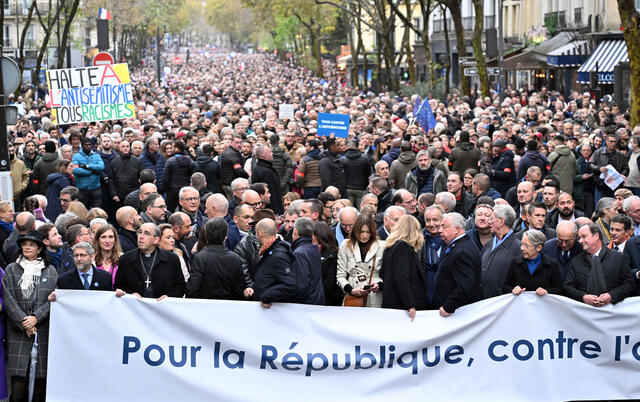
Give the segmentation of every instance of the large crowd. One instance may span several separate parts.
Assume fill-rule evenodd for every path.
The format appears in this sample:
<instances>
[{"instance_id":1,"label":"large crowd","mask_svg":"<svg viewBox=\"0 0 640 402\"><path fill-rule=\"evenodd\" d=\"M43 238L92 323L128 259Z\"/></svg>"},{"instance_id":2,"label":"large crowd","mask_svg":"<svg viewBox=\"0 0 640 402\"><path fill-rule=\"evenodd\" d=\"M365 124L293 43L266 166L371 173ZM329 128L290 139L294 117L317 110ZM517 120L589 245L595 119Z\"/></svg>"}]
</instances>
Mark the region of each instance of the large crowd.
<instances>
[{"instance_id":1,"label":"large crowd","mask_svg":"<svg viewBox=\"0 0 640 402\"><path fill-rule=\"evenodd\" d=\"M631 127L628 114L613 103L593 99L588 91L567 96L545 89L510 90L487 97L452 94L428 101L436 121L432 128L415 124L416 95L410 98L350 89L329 64L322 80L304 68L283 64L271 56L200 52L183 65L174 66L158 85L150 68L133 71L136 118L61 126L52 122L44 91L29 91L14 100L20 114L18 124L8 127L14 199L0 202L0 264L2 271L2 312L6 321L0 371L0 397L6 396L10 384L12 401L26 401L34 333L39 337L34 400L45 401L49 310L57 289L100 290L151 298L177 297L258 301L266 309L279 302L337 306L403 309L413 321L418 310L437 310L444 318L468 303L508 293L559 294L600 308L636 294L640 261L640 126ZM347 138L317 135L318 113L350 114L351 124ZM293 104L294 118L279 118L279 104Z\"/></svg>"}]
</instances>

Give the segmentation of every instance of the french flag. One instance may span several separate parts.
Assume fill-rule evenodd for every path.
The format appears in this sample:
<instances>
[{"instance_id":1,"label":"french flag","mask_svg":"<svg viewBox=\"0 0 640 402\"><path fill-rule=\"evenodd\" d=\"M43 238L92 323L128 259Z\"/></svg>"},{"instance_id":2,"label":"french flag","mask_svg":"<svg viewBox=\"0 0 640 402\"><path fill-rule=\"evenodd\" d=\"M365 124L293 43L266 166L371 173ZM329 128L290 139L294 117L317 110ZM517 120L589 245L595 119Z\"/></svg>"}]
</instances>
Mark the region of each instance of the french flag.
<instances>
[{"instance_id":1,"label":"french flag","mask_svg":"<svg viewBox=\"0 0 640 402\"><path fill-rule=\"evenodd\" d=\"M110 12L105 8L99 8L98 13L98 19L103 20L111 20L112 18L112 16Z\"/></svg>"}]
</instances>

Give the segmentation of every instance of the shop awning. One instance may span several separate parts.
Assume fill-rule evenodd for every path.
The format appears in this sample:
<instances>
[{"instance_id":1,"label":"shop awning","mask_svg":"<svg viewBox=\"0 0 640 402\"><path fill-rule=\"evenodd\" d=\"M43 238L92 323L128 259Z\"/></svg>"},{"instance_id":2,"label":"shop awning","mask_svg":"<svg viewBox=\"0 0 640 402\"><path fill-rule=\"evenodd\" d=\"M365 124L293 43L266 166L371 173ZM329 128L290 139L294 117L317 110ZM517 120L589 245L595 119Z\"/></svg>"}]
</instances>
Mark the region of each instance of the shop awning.
<instances>
[{"instance_id":1,"label":"shop awning","mask_svg":"<svg viewBox=\"0 0 640 402\"><path fill-rule=\"evenodd\" d=\"M598 83L611 84L614 82L614 68L621 62L628 62L629 60L627 48L625 40L606 40L601 42L593 53L589 58L578 70L578 83L589 83L589 73L594 72L598 72Z\"/></svg>"},{"instance_id":2,"label":"shop awning","mask_svg":"<svg viewBox=\"0 0 640 402\"><path fill-rule=\"evenodd\" d=\"M588 47L588 42L584 40L577 40L566 44L550 52L547 56L547 63L552 66L559 67L573 67L580 66L587 60L589 52Z\"/></svg>"},{"instance_id":3,"label":"shop awning","mask_svg":"<svg viewBox=\"0 0 640 402\"><path fill-rule=\"evenodd\" d=\"M523 51L510 57L505 57L504 64L505 69L512 70L523 70L544 69L549 68L547 56L552 52L571 43L575 38L575 34L568 32L562 32L557 35L543 42L536 46L524 49Z\"/></svg>"}]
</instances>

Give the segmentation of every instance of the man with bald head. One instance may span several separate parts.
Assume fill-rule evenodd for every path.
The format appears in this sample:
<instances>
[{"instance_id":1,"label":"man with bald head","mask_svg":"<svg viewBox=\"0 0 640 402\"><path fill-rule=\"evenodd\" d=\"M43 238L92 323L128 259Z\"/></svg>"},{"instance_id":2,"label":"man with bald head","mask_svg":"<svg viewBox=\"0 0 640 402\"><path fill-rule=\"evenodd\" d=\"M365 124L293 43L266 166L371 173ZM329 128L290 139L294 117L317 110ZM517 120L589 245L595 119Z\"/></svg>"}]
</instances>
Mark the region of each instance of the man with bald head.
<instances>
[{"instance_id":1,"label":"man with bald head","mask_svg":"<svg viewBox=\"0 0 640 402\"><path fill-rule=\"evenodd\" d=\"M116 213L116 220L119 226L118 233L121 246L123 253L136 248L137 238L137 234L136 232L142 223L142 219L134 207L125 206L118 209Z\"/></svg>"},{"instance_id":2,"label":"man with bald head","mask_svg":"<svg viewBox=\"0 0 640 402\"><path fill-rule=\"evenodd\" d=\"M260 259L256 269L254 288L256 300L259 300L264 308L270 308L273 302L296 302L296 276L292 266L292 256L290 246L285 242L277 237L277 227L274 220L266 218L259 221L256 226L256 236L261 246L259 251Z\"/></svg>"},{"instance_id":3,"label":"man with bald head","mask_svg":"<svg viewBox=\"0 0 640 402\"><path fill-rule=\"evenodd\" d=\"M515 232L522 230L526 228L526 223L522 216L524 214L526 214L525 207L529 203L533 202L535 195L535 188L532 182L527 181L523 181L517 185L517 199L518 203L514 208L517 218L514 224L513 228Z\"/></svg>"},{"instance_id":4,"label":"man with bald head","mask_svg":"<svg viewBox=\"0 0 640 402\"><path fill-rule=\"evenodd\" d=\"M559 264L563 282L566 276L569 261L574 257L583 251L579 242L577 241L578 227L575 222L567 221L561 221L556 227L556 237L546 241L542 251L543 254L556 260Z\"/></svg>"},{"instance_id":5,"label":"man with bald head","mask_svg":"<svg viewBox=\"0 0 640 402\"><path fill-rule=\"evenodd\" d=\"M225 242L225 246L228 250L232 251L241 239L241 236L237 226L231 217L228 212L229 203L225 196L219 193L216 193L207 198L205 206L205 213L208 219L220 218L224 218L228 226L227 237Z\"/></svg>"},{"instance_id":6,"label":"man with bald head","mask_svg":"<svg viewBox=\"0 0 640 402\"><path fill-rule=\"evenodd\" d=\"M21 251L17 241L19 236L35 230L35 216L29 212L20 212L15 219L15 228L3 244L2 251L8 264L16 261Z\"/></svg>"},{"instance_id":7,"label":"man with bald head","mask_svg":"<svg viewBox=\"0 0 640 402\"><path fill-rule=\"evenodd\" d=\"M242 204L245 204L251 207L255 210L265 208L264 203L262 199L259 194L255 191L250 189L243 192L242 198Z\"/></svg>"}]
</instances>

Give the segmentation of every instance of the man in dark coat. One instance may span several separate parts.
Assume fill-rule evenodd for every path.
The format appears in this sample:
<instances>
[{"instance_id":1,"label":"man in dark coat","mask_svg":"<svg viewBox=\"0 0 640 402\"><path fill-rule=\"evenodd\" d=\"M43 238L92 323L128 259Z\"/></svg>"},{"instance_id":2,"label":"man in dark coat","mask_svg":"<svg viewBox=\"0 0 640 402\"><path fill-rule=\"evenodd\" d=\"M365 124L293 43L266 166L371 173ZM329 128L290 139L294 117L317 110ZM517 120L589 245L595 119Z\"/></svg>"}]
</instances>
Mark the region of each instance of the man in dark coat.
<instances>
[{"instance_id":1,"label":"man in dark coat","mask_svg":"<svg viewBox=\"0 0 640 402\"><path fill-rule=\"evenodd\" d=\"M309 218L303 217L296 220L293 231L293 242L292 247L294 260L292 266L296 276L297 299L300 303L318 305L325 305L325 298L322 273L321 255L317 246L312 243L312 238L314 231L314 222Z\"/></svg>"},{"instance_id":2,"label":"man in dark coat","mask_svg":"<svg viewBox=\"0 0 640 402\"><path fill-rule=\"evenodd\" d=\"M130 144L126 141L121 141L119 148L120 154L113 159L110 164L111 170L111 178L110 182L112 198L118 203L122 203L128 194L138 188L139 184L140 173L142 169L142 164L140 160L132 156L130 152Z\"/></svg>"},{"instance_id":3,"label":"man in dark coat","mask_svg":"<svg viewBox=\"0 0 640 402\"><path fill-rule=\"evenodd\" d=\"M562 191L558 197L558 207L547 214L546 221L546 225L554 230L560 221L571 221L584 216L584 212L575 209L575 203L571 194Z\"/></svg>"},{"instance_id":4,"label":"man in dark coat","mask_svg":"<svg viewBox=\"0 0 640 402\"><path fill-rule=\"evenodd\" d=\"M269 206L277 215L281 215L284 211L281 191L281 180L273 166L273 156L270 148L264 145L258 145L255 150L255 155L257 159L257 162L252 171L252 175L251 179L252 183L266 183L269 189L270 197L270 201Z\"/></svg>"},{"instance_id":5,"label":"man in dark coat","mask_svg":"<svg viewBox=\"0 0 640 402\"><path fill-rule=\"evenodd\" d=\"M339 151L339 146L336 142L335 138L329 138L327 141L327 151L319 163L319 167L322 191L329 186L335 186L343 197L346 195L346 182L345 169Z\"/></svg>"},{"instance_id":6,"label":"man in dark coat","mask_svg":"<svg viewBox=\"0 0 640 402\"><path fill-rule=\"evenodd\" d=\"M118 209L116 213L116 220L119 226L118 233L120 243L123 253L136 249L137 245L137 236L136 232L142 223L142 219L138 213L137 210L129 206L125 206Z\"/></svg>"},{"instance_id":7,"label":"man in dark coat","mask_svg":"<svg viewBox=\"0 0 640 402\"><path fill-rule=\"evenodd\" d=\"M603 235L598 224L592 223L581 227L578 231L579 241L585 251L571 260L569 264L569 270L564 285L564 289L567 296L595 307L605 306L610 303L614 304L621 301L625 298L633 295L636 289L628 259L623 254L604 246Z\"/></svg>"},{"instance_id":8,"label":"man in dark coat","mask_svg":"<svg viewBox=\"0 0 640 402\"><path fill-rule=\"evenodd\" d=\"M221 181L221 176L220 165L213 158L213 147L208 144L204 144L202 148L202 153L197 158L195 164L195 172L201 172L205 175L208 191L212 193L218 193L222 192Z\"/></svg>"},{"instance_id":9,"label":"man in dark coat","mask_svg":"<svg viewBox=\"0 0 640 402\"><path fill-rule=\"evenodd\" d=\"M466 170L471 168L478 169L478 163L482 155L479 149L469 142L469 133L463 130L460 134L459 142L454 149L453 149L449 158L450 167L452 172L457 172L462 176Z\"/></svg>"},{"instance_id":10,"label":"man in dark coat","mask_svg":"<svg viewBox=\"0 0 640 402\"><path fill-rule=\"evenodd\" d=\"M526 176L528 168L532 166L538 166L545 177L550 169L550 164L547 158L538 151L538 142L534 139L532 139L527 142L527 151L520 160L517 173L517 181L519 181Z\"/></svg>"},{"instance_id":11,"label":"man in dark coat","mask_svg":"<svg viewBox=\"0 0 640 402\"><path fill-rule=\"evenodd\" d=\"M221 179L224 191L227 197L231 198L231 191L230 186L232 181L237 178L248 178L248 174L244 170L244 159L240 151L243 140L241 136L237 134L234 134L230 145L223 152L220 158L221 166Z\"/></svg>"},{"instance_id":12,"label":"man in dark coat","mask_svg":"<svg viewBox=\"0 0 640 402\"><path fill-rule=\"evenodd\" d=\"M512 151L506 148L506 141L502 140L498 140L493 144L492 149L493 157L490 170L487 173L491 179L492 187L494 188L500 193L504 195L516 182L516 175L514 169L514 155Z\"/></svg>"},{"instance_id":13,"label":"man in dark coat","mask_svg":"<svg viewBox=\"0 0 640 402\"><path fill-rule=\"evenodd\" d=\"M87 242L81 242L76 244L72 247L74 262L77 269L66 271L58 276L57 284L57 288L62 289L87 290L95 290L112 291L112 276L107 272L96 268L92 263L95 251L92 245Z\"/></svg>"},{"instance_id":14,"label":"man in dark coat","mask_svg":"<svg viewBox=\"0 0 640 402\"><path fill-rule=\"evenodd\" d=\"M515 236L511 228L515 219L515 213L511 207L507 205L496 205L494 208L494 217L491 230L494 236L484 247L481 254L481 279L482 297L487 298L502 295L503 286L509 269L514 259L520 255L520 242Z\"/></svg>"},{"instance_id":15,"label":"man in dark coat","mask_svg":"<svg viewBox=\"0 0 640 402\"><path fill-rule=\"evenodd\" d=\"M260 301L262 306L266 308L270 308L273 302L296 302L296 275L292 268L293 256L289 244L277 238L277 228L275 222L270 219L266 218L257 223L256 228L256 235L261 245L259 252L261 258L256 269L255 281L254 284L255 298Z\"/></svg>"},{"instance_id":16,"label":"man in dark coat","mask_svg":"<svg viewBox=\"0 0 640 402\"><path fill-rule=\"evenodd\" d=\"M146 223L140 226L137 240L138 248L130 251L121 256L119 262L119 268L116 275L114 288L143 297L163 298L168 297L183 297L185 290L185 282L178 257L176 254L161 249L157 247L161 235L159 227L152 223Z\"/></svg>"},{"instance_id":17,"label":"man in dark coat","mask_svg":"<svg viewBox=\"0 0 640 402\"><path fill-rule=\"evenodd\" d=\"M190 156L185 154L185 146L183 142L178 141L174 143L175 154L167 160L164 170L164 176L167 206L170 211L174 211L178 203L178 194L181 188L190 185L190 181L194 170L194 164Z\"/></svg>"},{"instance_id":18,"label":"man in dark coat","mask_svg":"<svg viewBox=\"0 0 640 402\"><path fill-rule=\"evenodd\" d=\"M640 236L633 236L628 240L626 245L623 251L624 255L629 259L632 275L636 284L636 295L640 295Z\"/></svg>"},{"instance_id":19,"label":"man in dark coat","mask_svg":"<svg viewBox=\"0 0 640 402\"><path fill-rule=\"evenodd\" d=\"M462 215L466 218L472 213L475 205L475 199L473 195L464 190L462 177L460 173L454 171L449 174L447 180L447 191L453 194L456 198L456 205L454 210Z\"/></svg>"},{"instance_id":20,"label":"man in dark coat","mask_svg":"<svg viewBox=\"0 0 640 402\"><path fill-rule=\"evenodd\" d=\"M556 238L548 239L542 250L542 254L546 255L552 258L559 264L562 280L565 281L569 266L569 261L577 255L583 252L582 247L577 240L577 235L578 229L575 223L566 221L558 223L557 229Z\"/></svg>"},{"instance_id":21,"label":"man in dark coat","mask_svg":"<svg viewBox=\"0 0 640 402\"><path fill-rule=\"evenodd\" d=\"M56 143L53 141L45 141L45 152L39 160L35 164L31 178L33 185L34 194L47 194L48 183L47 179L50 174L57 172L58 162L59 159L56 150Z\"/></svg>"},{"instance_id":22,"label":"man in dark coat","mask_svg":"<svg viewBox=\"0 0 640 402\"><path fill-rule=\"evenodd\" d=\"M460 307L474 302L480 299L481 294L480 283L481 272L480 267L480 252L475 243L465 232L465 221L461 214L455 213L444 214L440 236L446 245L440 260L436 282L434 301L440 304L440 315L444 317L451 315Z\"/></svg>"},{"instance_id":23,"label":"man in dark coat","mask_svg":"<svg viewBox=\"0 0 640 402\"><path fill-rule=\"evenodd\" d=\"M223 244L227 234L227 225L223 218L214 218L205 225L208 244L198 253L194 256L191 266L191 274L186 286L186 296L192 298L234 300L243 300L243 292L245 288L240 258L234 253L225 249Z\"/></svg>"},{"instance_id":24,"label":"man in dark coat","mask_svg":"<svg viewBox=\"0 0 640 402\"><path fill-rule=\"evenodd\" d=\"M156 182L160 193L164 193L164 172L165 158L159 151L159 143L157 138L151 137L145 141L145 149L140 157L143 169L150 169L155 172Z\"/></svg>"},{"instance_id":25,"label":"man in dark coat","mask_svg":"<svg viewBox=\"0 0 640 402\"><path fill-rule=\"evenodd\" d=\"M350 199L353 205L359 205L361 197L363 196L368 185L368 179L372 172L372 167L367 157L359 150L355 141L349 141L347 150L342 158L342 166L344 167L346 191L346 198Z\"/></svg>"}]
</instances>

